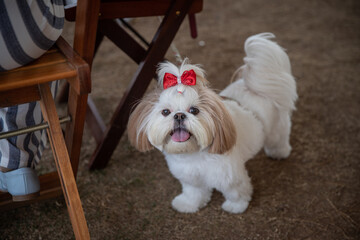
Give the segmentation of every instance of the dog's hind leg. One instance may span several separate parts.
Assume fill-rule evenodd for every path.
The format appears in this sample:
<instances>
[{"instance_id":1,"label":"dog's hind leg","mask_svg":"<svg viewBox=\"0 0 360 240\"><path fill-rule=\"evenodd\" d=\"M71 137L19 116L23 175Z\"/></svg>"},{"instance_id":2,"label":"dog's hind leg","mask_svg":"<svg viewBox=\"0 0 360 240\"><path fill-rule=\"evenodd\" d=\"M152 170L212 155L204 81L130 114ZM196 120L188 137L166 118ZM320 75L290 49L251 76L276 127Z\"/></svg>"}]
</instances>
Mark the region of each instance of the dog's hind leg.
<instances>
[{"instance_id":1,"label":"dog's hind leg","mask_svg":"<svg viewBox=\"0 0 360 240\"><path fill-rule=\"evenodd\" d=\"M278 121L274 121L274 125L271 130L269 134L266 136L264 149L267 156L276 159L281 159L286 158L290 155L291 147L289 142L291 127L291 122L290 118L289 113L285 112L280 113Z\"/></svg>"}]
</instances>

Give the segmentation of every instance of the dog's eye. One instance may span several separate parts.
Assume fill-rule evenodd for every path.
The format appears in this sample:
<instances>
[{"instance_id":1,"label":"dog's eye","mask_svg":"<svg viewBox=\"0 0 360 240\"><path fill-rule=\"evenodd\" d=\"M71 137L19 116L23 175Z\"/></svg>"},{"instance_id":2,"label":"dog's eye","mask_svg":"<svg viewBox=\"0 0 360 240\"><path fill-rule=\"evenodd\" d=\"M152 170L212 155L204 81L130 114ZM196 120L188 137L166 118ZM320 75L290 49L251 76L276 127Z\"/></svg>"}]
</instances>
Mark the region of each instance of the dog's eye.
<instances>
[{"instance_id":1,"label":"dog's eye","mask_svg":"<svg viewBox=\"0 0 360 240\"><path fill-rule=\"evenodd\" d=\"M194 114L192 115L196 115L200 112L198 108L192 107L189 109L189 113Z\"/></svg>"},{"instance_id":2,"label":"dog's eye","mask_svg":"<svg viewBox=\"0 0 360 240\"><path fill-rule=\"evenodd\" d=\"M167 116L171 113L169 109L166 109L162 110L161 114L162 112L162 115L166 117Z\"/></svg>"}]
</instances>

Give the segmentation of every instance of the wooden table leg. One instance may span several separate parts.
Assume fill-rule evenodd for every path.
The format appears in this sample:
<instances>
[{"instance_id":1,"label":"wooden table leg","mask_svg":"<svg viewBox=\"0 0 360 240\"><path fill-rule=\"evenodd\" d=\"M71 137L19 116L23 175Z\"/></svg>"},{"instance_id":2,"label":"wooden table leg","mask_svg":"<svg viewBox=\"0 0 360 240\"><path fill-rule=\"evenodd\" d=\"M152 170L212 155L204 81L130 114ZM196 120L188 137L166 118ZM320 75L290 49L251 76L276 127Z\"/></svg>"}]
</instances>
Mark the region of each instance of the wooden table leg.
<instances>
[{"instance_id":1,"label":"wooden table leg","mask_svg":"<svg viewBox=\"0 0 360 240\"><path fill-rule=\"evenodd\" d=\"M107 19L99 21L99 25L98 30L110 40L119 48L138 64L143 61L146 56L147 52L145 48L141 46L138 42L117 23L116 20Z\"/></svg>"},{"instance_id":2,"label":"wooden table leg","mask_svg":"<svg viewBox=\"0 0 360 240\"><path fill-rule=\"evenodd\" d=\"M97 144L100 144L102 140L106 130L106 126L97 109L91 97L89 95L88 99L86 117L86 121L87 127L91 130L93 137L94 137Z\"/></svg>"},{"instance_id":3,"label":"wooden table leg","mask_svg":"<svg viewBox=\"0 0 360 240\"><path fill-rule=\"evenodd\" d=\"M156 70L156 65L163 59L168 48L173 40L191 5L194 0L178 1L173 2L156 33L148 50L145 58L139 65L138 69L127 90L121 100L111 120L110 124L102 141L97 147L90 161L90 169L95 169L104 168L107 164L120 139L126 128L130 111L135 101L143 96Z\"/></svg>"},{"instance_id":4,"label":"wooden table leg","mask_svg":"<svg viewBox=\"0 0 360 240\"><path fill-rule=\"evenodd\" d=\"M98 25L98 29L95 47L95 54L104 36L110 39L113 43L127 54L131 58L138 64L146 57L146 50L135 40L114 20L109 19L99 21ZM106 130L106 126L99 113L94 102L89 95L86 117L86 123L88 127L91 131L95 139L97 144L101 143Z\"/></svg>"}]
</instances>

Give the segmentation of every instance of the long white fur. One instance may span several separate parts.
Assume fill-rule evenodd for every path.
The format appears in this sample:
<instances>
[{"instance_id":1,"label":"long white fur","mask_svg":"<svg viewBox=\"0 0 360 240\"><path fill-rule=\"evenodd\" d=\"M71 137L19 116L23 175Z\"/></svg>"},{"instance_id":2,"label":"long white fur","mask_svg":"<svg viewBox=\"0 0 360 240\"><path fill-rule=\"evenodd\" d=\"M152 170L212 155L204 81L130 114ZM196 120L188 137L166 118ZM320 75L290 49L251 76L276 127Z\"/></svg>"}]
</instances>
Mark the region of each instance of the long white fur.
<instances>
[{"instance_id":1,"label":"long white fur","mask_svg":"<svg viewBox=\"0 0 360 240\"><path fill-rule=\"evenodd\" d=\"M244 164L264 147L266 154L274 158L285 158L289 156L291 149L289 138L291 126L291 113L295 108L295 102L297 98L295 81L291 74L290 63L288 57L282 48L270 39L275 35L268 33L253 36L247 39L245 43L246 56L244 60L245 64L242 68L242 75L219 94L235 100L224 100L224 103L232 118L236 129L236 144L232 149L224 154L210 154L205 147L209 144L208 138L212 129L205 129L197 119L197 117L186 112L190 106L196 105L199 98L190 86L183 94L178 94L175 89L170 88L162 92L152 111L141 126L146 129L149 142L164 153L170 171L181 183L183 192L172 201L172 207L181 212L196 212L209 202L213 188L222 192L225 198L222 208L230 213L241 213L245 211L251 199L252 191L251 182ZM173 124L173 117L163 117L160 113L163 108L169 108L173 114L180 112L187 114L187 127L203 145L198 152L176 154L166 152L163 146L165 136L171 131ZM185 70L194 69L196 73L204 77L204 72L200 67L184 62L179 69L171 63L161 63L158 71L160 83L166 71L178 76Z\"/></svg>"},{"instance_id":2,"label":"long white fur","mask_svg":"<svg viewBox=\"0 0 360 240\"><path fill-rule=\"evenodd\" d=\"M286 157L290 154L291 148L289 142L289 138L291 126L291 113L295 108L295 101L297 100L296 85L295 79L291 74L291 70L289 58L283 49L277 44L269 39L276 37L270 33L262 33L248 38L245 43L245 48L246 56L244 59L245 65L242 66L242 76L220 93L220 95L229 97L235 99L245 107L253 112L263 123L266 138L264 145L266 153L275 158L282 158Z\"/></svg>"},{"instance_id":3,"label":"long white fur","mask_svg":"<svg viewBox=\"0 0 360 240\"><path fill-rule=\"evenodd\" d=\"M276 104L278 108L282 108L286 110L290 109L294 110L295 108L294 104L297 98L296 88L296 84L291 72L291 67L289 59L283 48L274 42L268 40L276 37L271 33L263 33L261 34L255 35L247 39L245 43L245 50L246 56L244 60L245 63L242 74L248 88L260 95L270 99Z\"/></svg>"}]
</instances>

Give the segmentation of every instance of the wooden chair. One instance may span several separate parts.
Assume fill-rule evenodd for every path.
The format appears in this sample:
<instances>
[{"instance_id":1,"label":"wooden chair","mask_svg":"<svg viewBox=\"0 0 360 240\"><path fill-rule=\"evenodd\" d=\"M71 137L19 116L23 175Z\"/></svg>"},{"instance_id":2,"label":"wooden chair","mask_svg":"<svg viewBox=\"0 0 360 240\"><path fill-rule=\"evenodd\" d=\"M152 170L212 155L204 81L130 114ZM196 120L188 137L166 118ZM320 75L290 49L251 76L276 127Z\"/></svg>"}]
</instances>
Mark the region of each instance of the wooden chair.
<instances>
[{"instance_id":1,"label":"wooden chair","mask_svg":"<svg viewBox=\"0 0 360 240\"><path fill-rule=\"evenodd\" d=\"M90 92L90 73L88 64L69 46L65 40L60 37L54 47L33 63L17 69L0 73L0 107L5 107L33 101L40 101L42 113L45 121L48 127L47 132L57 169L57 172L50 173L40 176L40 195L37 199L26 202L12 202L10 193L0 193L0 210L3 210L20 206L36 201L55 197L63 194L65 199L76 239L90 239L89 234L78 191L75 180L78 166L83 130L88 93ZM60 124L54 101L49 86L49 82L60 79L66 79L69 84L68 113L71 120L67 123L64 136Z\"/></svg>"},{"instance_id":2,"label":"wooden chair","mask_svg":"<svg viewBox=\"0 0 360 240\"><path fill-rule=\"evenodd\" d=\"M179 28L187 14L192 14L202 11L203 0L139 0L135 1L125 0L95 0L93 1L79 1L77 8L69 9L65 12L68 20L75 20L75 12L76 14L76 27L78 30L79 37L84 34L88 37L85 41L77 41L79 45L76 48L81 56L91 65L94 55L104 36L108 37L112 42L122 50L134 61L139 64L139 66L124 95L118 104L108 127L106 127L99 114L91 98L88 99L88 109L86 121L92 132L97 142L97 147L90 161L90 169L95 169L104 168L107 164L121 137L125 130L132 106L137 100L143 96L152 79L155 75L156 65L163 60L165 55ZM164 17L151 42L146 49L133 38L115 19L122 18L128 18L145 17L147 16L164 16ZM79 19L88 23L86 24L78 25Z\"/></svg>"}]
</instances>

